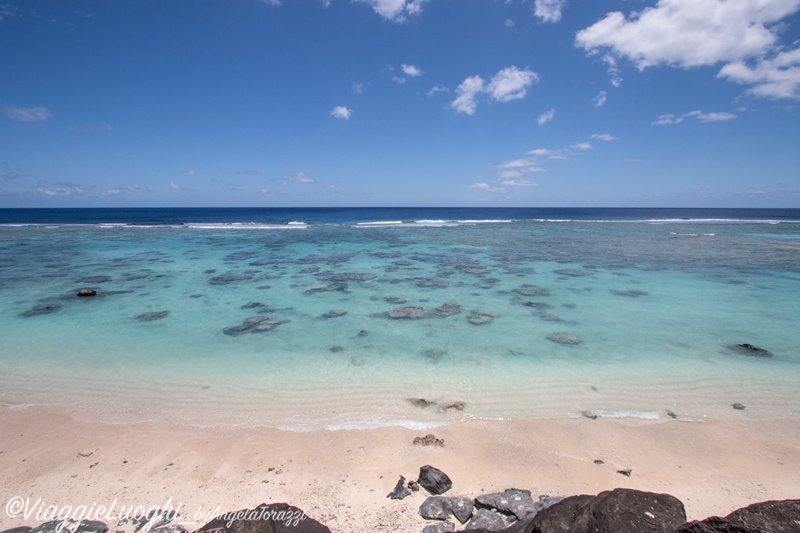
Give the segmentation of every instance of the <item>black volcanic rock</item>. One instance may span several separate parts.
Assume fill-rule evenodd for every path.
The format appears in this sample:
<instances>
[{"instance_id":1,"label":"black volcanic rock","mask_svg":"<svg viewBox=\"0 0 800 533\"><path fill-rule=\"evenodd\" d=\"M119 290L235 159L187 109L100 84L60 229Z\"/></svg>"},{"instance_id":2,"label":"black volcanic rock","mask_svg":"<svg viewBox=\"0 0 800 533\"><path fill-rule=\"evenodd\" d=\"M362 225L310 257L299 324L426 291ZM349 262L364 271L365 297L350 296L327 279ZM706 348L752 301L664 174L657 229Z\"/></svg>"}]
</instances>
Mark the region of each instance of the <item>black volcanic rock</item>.
<instances>
[{"instance_id":1,"label":"black volcanic rock","mask_svg":"<svg viewBox=\"0 0 800 533\"><path fill-rule=\"evenodd\" d=\"M310 518L300 509L284 503L262 504L254 509L248 509L227 513L214 519L198 529L195 533L331 533L330 529L316 520Z\"/></svg>"},{"instance_id":2,"label":"black volcanic rock","mask_svg":"<svg viewBox=\"0 0 800 533\"><path fill-rule=\"evenodd\" d=\"M797 533L800 529L800 500L784 500L782 501L768 501L754 504L734 511L725 517L711 517L701 521L693 521L677 529L675 533Z\"/></svg>"},{"instance_id":3,"label":"black volcanic rock","mask_svg":"<svg viewBox=\"0 0 800 533\"><path fill-rule=\"evenodd\" d=\"M432 494L437 495L443 494L449 490L452 486L452 482L448 476L442 471L430 465L421 466L417 483Z\"/></svg>"},{"instance_id":4,"label":"black volcanic rock","mask_svg":"<svg viewBox=\"0 0 800 533\"><path fill-rule=\"evenodd\" d=\"M596 496L581 495L568 498L538 513L531 522L533 533L660 533L671 533L687 522L683 502L670 495L645 492L629 489L616 489L602 492Z\"/></svg>"}]
</instances>

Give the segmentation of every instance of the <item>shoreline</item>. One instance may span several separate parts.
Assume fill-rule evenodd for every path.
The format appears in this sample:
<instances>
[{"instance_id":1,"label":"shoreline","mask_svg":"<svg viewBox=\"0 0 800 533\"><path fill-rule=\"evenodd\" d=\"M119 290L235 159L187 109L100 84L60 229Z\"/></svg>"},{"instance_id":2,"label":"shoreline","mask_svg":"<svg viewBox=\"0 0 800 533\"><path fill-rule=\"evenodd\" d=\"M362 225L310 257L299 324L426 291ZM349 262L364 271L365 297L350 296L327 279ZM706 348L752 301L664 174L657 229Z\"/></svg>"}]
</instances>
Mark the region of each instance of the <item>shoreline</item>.
<instances>
[{"instance_id":1,"label":"shoreline","mask_svg":"<svg viewBox=\"0 0 800 533\"><path fill-rule=\"evenodd\" d=\"M800 416L760 420L690 422L671 420L561 418L485 421L473 420L421 431L390 427L361 430L320 430L300 432L268 428L196 427L153 421L134 424L113 424L83 421L35 408L0 408L0 470L5 474L0 492L0 530L39 523L35 519L9 515L8 502L15 497L28 500L28 505L87 506L148 507L180 506L177 522L193 532L218 514L282 501L298 507L336 532L375 530L421 531L426 523L416 512L426 495L420 492L400 501L387 498L400 476L415 480L421 466L430 464L446 472L454 482L448 495L473 497L514 487L531 490L534 495L564 496L590 494L621 487L670 494L684 502L689 520L724 514L756 502L800 497ZM412 445L413 439L428 433L444 440L445 447ZM629 478L616 472L631 469Z\"/></svg>"}]
</instances>

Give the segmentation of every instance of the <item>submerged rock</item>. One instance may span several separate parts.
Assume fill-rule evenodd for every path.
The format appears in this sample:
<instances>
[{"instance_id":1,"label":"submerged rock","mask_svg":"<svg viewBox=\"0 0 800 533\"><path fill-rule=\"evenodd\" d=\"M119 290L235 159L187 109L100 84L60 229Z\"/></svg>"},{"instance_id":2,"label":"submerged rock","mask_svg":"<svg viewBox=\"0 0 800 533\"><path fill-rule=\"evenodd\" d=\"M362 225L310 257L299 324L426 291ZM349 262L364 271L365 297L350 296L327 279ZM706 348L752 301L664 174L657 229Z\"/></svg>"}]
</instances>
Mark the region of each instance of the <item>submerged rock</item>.
<instances>
[{"instance_id":1,"label":"submerged rock","mask_svg":"<svg viewBox=\"0 0 800 533\"><path fill-rule=\"evenodd\" d=\"M329 348L330 351L334 353L341 352L345 350L344 346L338 345L334 345Z\"/></svg>"},{"instance_id":2,"label":"submerged rock","mask_svg":"<svg viewBox=\"0 0 800 533\"><path fill-rule=\"evenodd\" d=\"M164 311L144 313L136 316L135 319L141 322L147 322L159 320L166 318L170 313L169 309Z\"/></svg>"},{"instance_id":3,"label":"submerged rock","mask_svg":"<svg viewBox=\"0 0 800 533\"><path fill-rule=\"evenodd\" d=\"M80 283L94 284L110 282L113 280L110 276L100 275L98 276L91 276L78 279L77 282Z\"/></svg>"},{"instance_id":4,"label":"submerged rock","mask_svg":"<svg viewBox=\"0 0 800 533\"><path fill-rule=\"evenodd\" d=\"M266 305L260 302L250 302L246 304L245 304L240 307L240 309L250 309L266 307L264 306Z\"/></svg>"},{"instance_id":5,"label":"submerged rock","mask_svg":"<svg viewBox=\"0 0 800 533\"><path fill-rule=\"evenodd\" d=\"M424 279L426 280L421 280L417 282L417 286L424 288L444 288L448 286L448 282L444 280L440 279Z\"/></svg>"},{"instance_id":6,"label":"submerged rock","mask_svg":"<svg viewBox=\"0 0 800 533\"><path fill-rule=\"evenodd\" d=\"M222 330L226 335L234 336L245 333L253 333L270 331L279 325L286 322L270 318L270 317L262 315L247 318L241 325L227 327Z\"/></svg>"},{"instance_id":7,"label":"submerged rock","mask_svg":"<svg viewBox=\"0 0 800 533\"><path fill-rule=\"evenodd\" d=\"M528 286L524 286L510 291L522 296L545 296L550 294L550 289Z\"/></svg>"},{"instance_id":8,"label":"submerged rock","mask_svg":"<svg viewBox=\"0 0 800 533\"><path fill-rule=\"evenodd\" d=\"M563 332L559 332L548 335L546 338L551 341L559 344L576 345L581 343L582 339L575 335L569 333Z\"/></svg>"},{"instance_id":9,"label":"submerged rock","mask_svg":"<svg viewBox=\"0 0 800 533\"><path fill-rule=\"evenodd\" d=\"M585 270L573 269L560 269L553 272L563 275L576 277L585 276L590 276L594 274L593 272Z\"/></svg>"},{"instance_id":10,"label":"submerged rock","mask_svg":"<svg viewBox=\"0 0 800 533\"><path fill-rule=\"evenodd\" d=\"M482 309L476 309L478 310L473 310L467 319L470 324L477 325L481 325L486 324L492 322L494 318L499 316L499 314L488 310Z\"/></svg>"},{"instance_id":11,"label":"submerged rock","mask_svg":"<svg viewBox=\"0 0 800 533\"><path fill-rule=\"evenodd\" d=\"M445 317L460 313L462 312L462 308L460 304L453 302L448 302L434 309L435 314L440 317Z\"/></svg>"},{"instance_id":12,"label":"submerged rock","mask_svg":"<svg viewBox=\"0 0 800 533\"><path fill-rule=\"evenodd\" d=\"M247 270L249 271L235 272L230 272L217 276L213 277L208 281L212 285L225 285L236 282L252 280L260 271L255 270Z\"/></svg>"},{"instance_id":13,"label":"submerged rock","mask_svg":"<svg viewBox=\"0 0 800 533\"><path fill-rule=\"evenodd\" d=\"M611 292L616 295L630 297L638 297L648 295L647 291L637 290L618 290L612 289Z\"/></svg>"},{"instance_id":14,"label":"submerged rock","mask_svg":"<svg viewBox=\"0 0 800 533\"><path fill-rule=\"evenodd\" d=\"M335 309L327 312L322 315L323 318L333 318L343 316L347 314L347 311L339 309Z\"/></svg>"},{"instance_id":15,"label":"submerged rock","mask_svg":"<svg viewBox=\"0 0 800 533\"><path fill-rule=\"evenodd\" d=\"M408 401L413 405L420 408L426 408L431 405L435 405L435 402L427 400L423 398L408 398Z\"/></svg>"},{"instance_id":16,"label":"submerged rock","mask_svg":"<svg viewBox=\"0 0 800 533\"><path fill-rule=\"evenodd\" d=\"M390 310L386 314L389 318L396 319L416 319L423 318L425 314L424 308L416 306L409 306Z\"/></svg>"},{"instance_id":17,"label":"submerged rock","mask_svg":"<svg viewBox=\"0 0 800 533\"><path fill-rule=\"evenodd\" d=\"M382 299L388 303L399 304L407 303L405 302L408 300L398 297L394 297L389 296Z\"/></svg>"},{"instance_id":18,"label":"submerged rock","mask_svg":"<svg viewBox=\"0 0 800 533\"><path fill-rule=\"evenodd\" d=\"M746 355L753 357L773 357L773 354L767 350L753 345L751 344L745 343L743 344L728 345L728 349L734 352Z\"/></svg>"},{"instance_id":19,"label":"submerged rock","mask_svg":"<svg viewBox=\"0 0 800 533\"><path fill-rule=\"evenodd\" d=\"M312 288L305 291L306 294L311 294L325 292L346 292L348 288L348 285L344 283L332 283L328 285L323 287Z\"/></svg>"},{"instance_id":20,"label":"submerged rock","mask_svg":"<svg viewBox=\"0 0 800 533\"><path fill-rule=\"evenodd\" d=\"M347 282L360 282L374 279L378 276L368 273L320 273L315 276L328 281L336 283Z\"/></svg>"},{"instance_id":21,"label":"submerged rock","mask_svg":"<svg viewBox=\"0 0 800 533\"><path fill-rule=\"evenodd\" d=\"M56 303L46 304L38 305L20 314L23 316L28 317L43 315L49 314L60 311L63 307L63 305Z\"/></svg>"},{"instance_id":22,"label":"submerged rock","mask_svg":"<svg viewBox=\"0 0 800 533\"><path fill-rule=\"evenodd\" d=\"M430 348L422 352L424 356L434 361L440 361L443 357L443 356L447 354L447 350L438 348Z\"/></svg>"}]
</instances>

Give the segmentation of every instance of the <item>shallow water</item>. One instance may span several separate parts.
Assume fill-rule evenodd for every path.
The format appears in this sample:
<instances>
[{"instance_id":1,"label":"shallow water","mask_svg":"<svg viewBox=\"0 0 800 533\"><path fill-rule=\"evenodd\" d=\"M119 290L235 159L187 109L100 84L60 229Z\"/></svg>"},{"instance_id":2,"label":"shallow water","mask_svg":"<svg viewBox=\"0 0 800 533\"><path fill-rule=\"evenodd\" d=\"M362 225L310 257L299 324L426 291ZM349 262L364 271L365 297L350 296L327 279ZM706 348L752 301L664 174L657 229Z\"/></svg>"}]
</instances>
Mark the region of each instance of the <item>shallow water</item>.
<instances>
[{"instance_id":1,"label":"shallow water","mask_svg":"<svg viewBox=\"0 0 800 533\"><path fill-rule=\"evenodd\" d=\"M0 404L39 405L112 421L164 419L195 424L248 424L300 429L395 425L429 427L466 418L508 418L594 415L666 418L668 409L682 419L783 416L800 413L800 331L796 304L800 291L800 224L793 220L596 217L545 219L497 218L476 210L474 218L448 219L435 212L415 223L364 215L312 224L284 224L307 218L259 221L231 220L129 225L116 223L66 224L62 220L0 226ZM271 329L230 335L223 331L257 315L278 322ZM773 357L754 357L728 348L744 342L768 349ZM421 318L391 319L386 312L410 305ZM562 344L547 338L560 332L576 336L580 344ZM436 403L422 409L407 400L420 397ZM97 297L77 298L80 288L96 289ZM330 310L345 310L346 315L323 318ZM745 412L731 409L734 401L747 405ZM465 409L443 408L462 401Z\"/></svg>"}]
</instances>

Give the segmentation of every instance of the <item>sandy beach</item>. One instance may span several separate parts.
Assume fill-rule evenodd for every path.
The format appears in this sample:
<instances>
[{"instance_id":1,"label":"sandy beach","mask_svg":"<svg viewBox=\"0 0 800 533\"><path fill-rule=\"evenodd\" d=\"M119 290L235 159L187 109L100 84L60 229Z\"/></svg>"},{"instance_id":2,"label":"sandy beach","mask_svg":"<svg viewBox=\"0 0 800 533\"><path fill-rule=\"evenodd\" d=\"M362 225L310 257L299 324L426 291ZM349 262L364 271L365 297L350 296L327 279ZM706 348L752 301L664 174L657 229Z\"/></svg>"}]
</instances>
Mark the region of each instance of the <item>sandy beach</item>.
<instances>
[{"instance_id":1,"label":"sandy beach","mask_svg":"<svg viewBox=\"0 0 800 533\"><path fill-rule=\"evenodd\" d=\"M411 444L422 432L400 428L342 431L291 432L267 428L195 427L157 423L119 424L91 423L31 408L0 408L0 469L2 476L0 529L40 523L35 513L50 506L107 507L109 516L134 506L176 508L182 517L175 521L193 531L219 513L257 506L261 503L288 502L337 532L382 531L420 531L426 522L416 513L426 495L423 490L401 501L386 499L401 474L415 480L421 465L430 464L445 471L454 482L448 495L475 496L514 487L551 495L592 494L619 487L672 494L684 502L689 520L726 514L740 507L763 500L797 498L800 494L800 422L799 418L755 420L743 413L740 421L687 422L668 419L654 421L623 419L541 419L506 421L468 421L434 430L436 437L444 440L444 448ZM619 473L630 469L630 477Z\"/></svg>"}]
</instances>

